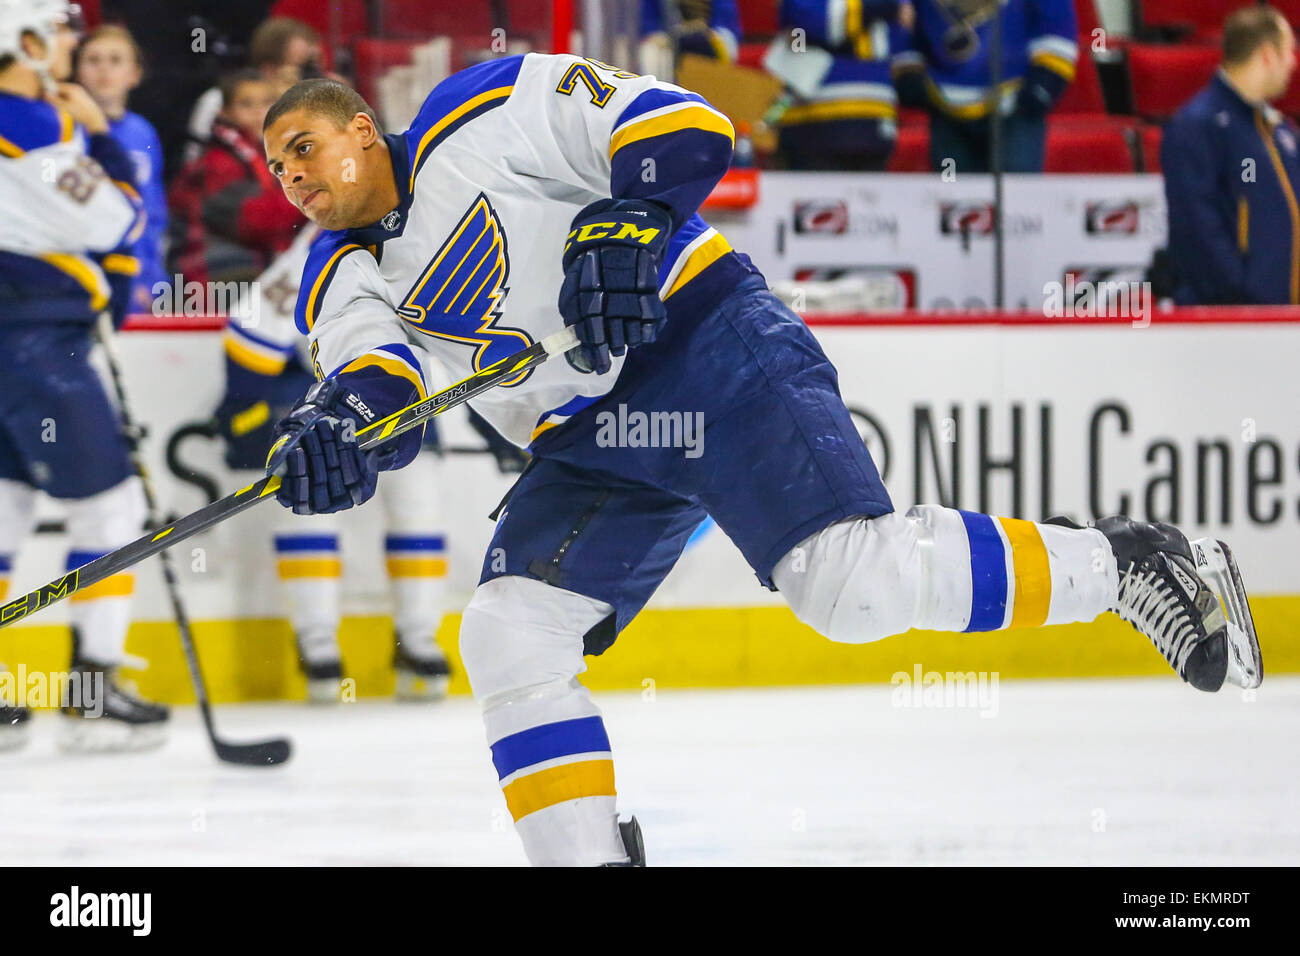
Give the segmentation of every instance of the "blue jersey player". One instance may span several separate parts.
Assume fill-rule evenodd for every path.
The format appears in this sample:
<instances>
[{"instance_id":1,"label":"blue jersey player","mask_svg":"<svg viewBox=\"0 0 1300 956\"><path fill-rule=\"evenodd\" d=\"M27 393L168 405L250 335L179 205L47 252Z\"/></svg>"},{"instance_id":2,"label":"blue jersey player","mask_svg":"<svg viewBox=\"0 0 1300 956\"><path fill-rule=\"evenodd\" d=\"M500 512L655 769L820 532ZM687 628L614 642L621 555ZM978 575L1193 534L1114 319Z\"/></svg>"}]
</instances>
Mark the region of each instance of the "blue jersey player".
<instances>
[{"instance_id":1,"label":"blue jersey player","mask_svg":"<svg viewBox=\"0 0 1300 956\"><path fill-rule=\"evenodd\" d=\"M533 455L500 516L460 632L462 659L482 710L493 762L528 857L535 864L626 865L645 861L637 826L618 822L611 743L599 711L576 678L644 606L706 514L733 540L764 585L779 591L802 620L835 642L862 643L920 628L973 631L1090 620L1114 610L1148 636L1181 678L1206 691L1259 681L1260 663L1248 617L1228 622L1218 600L1245 600L1227 553L1216 541L1189 542L1176 528L1115 517L1091 527L1007 519L931 505L897 513L841 399L835 370L804 323L772 295L756 268L696 213L732 157L732 125L697 94L584 57L530 54L491 61L452 76L432 90L408 131L384 135L367 103L345 86L317 79L295 85L269 111L263 133L268 162L290 200L327 231L307 259L296 312L322 379L278 429L267 467L284 478L278 500L299 512L328 512L364 503L374 493L378 471L404 466L419 448L418 431L362 454L354 431L425 394L418 353L432 352L454 376L467 375L569 324L582 346L473 399L475 410ZM618 442L601 423L621 408L664 425L666 442ZM703 423L702 441L684 442L687 419Z\"/></svg>"}]
</instances>

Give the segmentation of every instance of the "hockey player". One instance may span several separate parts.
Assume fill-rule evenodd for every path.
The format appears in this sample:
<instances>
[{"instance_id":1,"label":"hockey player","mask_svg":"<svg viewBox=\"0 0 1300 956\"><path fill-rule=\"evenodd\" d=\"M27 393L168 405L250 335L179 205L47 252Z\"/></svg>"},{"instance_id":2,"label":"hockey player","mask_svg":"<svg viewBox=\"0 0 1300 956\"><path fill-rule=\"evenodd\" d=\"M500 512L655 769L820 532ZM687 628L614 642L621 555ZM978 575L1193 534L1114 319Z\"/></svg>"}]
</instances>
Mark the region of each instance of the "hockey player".
<instances>
[{"instance_id":1,"label":"hockey player","mask_svg":"<svg viewBox=\"0 0 1300 956\"><path fill-rule=\"evenodd\" d=\"M109 134L107 117L81 87L56 81L68 75L75 35L65 27L69 6L62 0L0 0L0 206L0 345L6 358L5 387L0 392L0 594L4 593L15 553L31 527L37 490L61 501L71 542L66 567L73 569L134 539L141 532L146 508L115 410L89 361L91 326L106 307L123 317L137 263L128 253L144 226L143 208L133 184L133 163ZM134 577L124 572L76 595L71 606L73 637L72 671L79 676L80 696L66 703L62 742L69 749L137 749L161 743L168 710L135 698L119 686L114 675L123 655ZM0 733L29 725L11 712Z\"/></svg>"},{"instance_id":2,"label":"hockey player","mask_svg":"<svg viewBox=\"0 0 1300 956\"><path fill-rule=\"evenodd\" d=\"M296 84L268 113L264 137L269 166L293 202L329 232L312 248L299 294L296 316L325 378L278 428L267 469L283 476L278 500L297 511L330 512L364 503L374 493L379 472L410 463L419 447L414 433L362 454L356 429L413 401L422 391L419 352L429 350L453 372L468 374L569 324L582 346L472 400L479 412L534 456L502 510L460 632L462 659L483 715L496 772L529 860L537 864L624 864L643 861L636 823L618 825L611 746L599 712L578 680L585 653L603 652L649 599L706 513L730 536L765 585L780 591L799 618L832 640L859 644L918 628L970 632L1088 620L1114 610L1151 640L1180 678L1207 692L1260 679L1259 653L1246 617L1230 628L1212 586L1239 612L1244 596L1217 542L1190 543L1177 529L1113 516L1092 527L1008 519L929 505L897 513L838 393L836 372L803 322L772 295L758 271L695 213L731 160L733 127L698 95L588 59L532 54L479 64L437 85L406 133L382 135L370 108L349 88L319 80ZM607 422L619 410L703 416L703 449L618 441Z\"/></svg>"},{"instance_id":3,"label":"hockey player","mask_svg":"<svg viewBox=\"0 0 1300 956\"><path fill-rule=\"evenodd\" d=\"M255 299L234 310L224 336L226 359L226 393L216 415L226 442L226 462L233 470L262 469L275 422L294 407L315 380L305 343L295 329L293 313L303 266L320 229L308 223L287 251L256 281ZM386 568L395 597L394 659L399 700L434 700L445 696L450 673L446 657L433 639L445 612L446 550L438 499L436 454L429 449L385 484L381 497L388 519L384 541ZM339 702L342 673L339 647L341 561L337 526L330 516L304 517L285 512L273 529L278 572L287 603L311 703Z\"/></svg>"}]
</instances>

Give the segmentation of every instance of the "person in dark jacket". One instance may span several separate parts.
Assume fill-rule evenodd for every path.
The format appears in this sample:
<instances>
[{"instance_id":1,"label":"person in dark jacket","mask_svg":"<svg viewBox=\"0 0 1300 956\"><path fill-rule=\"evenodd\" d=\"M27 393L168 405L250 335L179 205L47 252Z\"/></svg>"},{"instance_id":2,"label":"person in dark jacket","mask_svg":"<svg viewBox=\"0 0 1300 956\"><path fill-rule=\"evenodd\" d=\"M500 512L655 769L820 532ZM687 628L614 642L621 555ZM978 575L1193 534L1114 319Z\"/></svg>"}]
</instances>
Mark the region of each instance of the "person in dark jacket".
<instances>
[{"instance_id":1,"label":"person in dark jacket","mask_svg":"<svg viewBox=\"0 0 1300 956\"><path fill-rule=\"evenodd\" d=\"M258 71L249 69L228 76L222 80L223 108L213 128L213 141L197 159L185 165L168 195L176 237L174 265L187 281L253 281L291 242L304 217L285 198L277 182L267 170L260 146L261 123L275 97L273 86Z\"/></svg>"},{"instance_id":2,"label":"person in dark jacket","mask_svg":"<svg viewBox=\"0 0 1300 956\"><path fill-rule=\"evenodd\" d=\"M1174 300L1180 304L1300 304L1300 211L1296 190L1300 179L1300 133L1295 124L1267 104L1285 92L1295 66L1295 38L1289 23L1276 9L1264 6L1239 9L1224 24L1222 66L1210 84L1176 113L1166 128L1161 149L1169 222L1169 257L1176 276Z\"/></svg>"}]
</instances>

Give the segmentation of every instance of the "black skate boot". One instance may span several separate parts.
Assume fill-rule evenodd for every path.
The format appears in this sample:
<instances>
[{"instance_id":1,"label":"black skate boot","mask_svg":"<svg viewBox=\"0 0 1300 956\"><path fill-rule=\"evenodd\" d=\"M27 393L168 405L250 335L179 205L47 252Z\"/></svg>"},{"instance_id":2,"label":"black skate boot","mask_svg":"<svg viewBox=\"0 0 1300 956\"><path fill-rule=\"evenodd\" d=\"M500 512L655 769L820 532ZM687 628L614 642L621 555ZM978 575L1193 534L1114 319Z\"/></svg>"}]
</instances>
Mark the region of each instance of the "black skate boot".
<instances>
[{"instance_id":1,"label":"black skate boot","mask_svg":"<svg viewBox=\"0 0 1300 956\"><path fill-rule=\"evenodd\" d=\"M81 753L142 751L160 746L164 742L169 709L165 706L144 701L121 687L117 681L117 667L85 659L76 653L77 642L74 636L74 655L61 711L63 715L59 745L64 751Z\"/></svg>"},{"instance_id":2,"label":"black skate boot","mask_svg":"<svg viewBox=\"0 0 1300 956\"><path fill-rule=\"evenodd\" d=\"M306 679L307 685L307 700L312 705L337 704L342 698L342 688L343 674L340 661L337 655L337 645L334 641L334 656L323 656L319 654L312 654L310 658L305 651L303 637L300 633L296 639L300 669Z\"/></svg>"},{"instance_id":3,"label":"black skate boot","mask_svg":"<svg viewBox=\"0 0 1300 956\"><path fill-rule=\"evenodd\" d=\"M450 666L445 656L435 642L428 641L428 652L420 655L413 654L399 636L395 636L395 648L394 665L396 676L395 698L402 701L436 701L446 697L450 678Z\"/></svg>"},{"instance_id":4,"label":"black skate boot","mask_svg":"<svg viewBox=\"0 0 1300 956\"><path fill-rule=\"evenodd\" d=\"M0 752L18 749L26 743L30 734L31 720L31 713L28 707L0 705Z\"/></svg>"},{"instance_id":5,"label":"black skate boot","mask_svg":"<svg viewBox=\"0 0 1300 956\"><path fill-rule=\"evenodd\" d=\"M644 844L640 827L634 815L626 822L618 823L621 838L628 856L628 860L624 862L602 864L607 867L646 867L646 858Z\"/></svg>"},{"instance_id":6,"label":"black skate boot","mask_svg":"<svg viewBox=\"0 0 1300 956\"><path fill-rule=\"evenodd\" d=\"M1107 538L1115 555L1119 576L1118 599L1114 611L1148 637L1182 679L1201 691L1216 692L1228 680L1244 688L1257 687L1262 677L1262 663L1242 581L1228 549L1222 542L1206 539L1191 542L1173 526L1162 523L1149 523L1118 516L1099 519L1094 526ZM1065 519L1051 519L1049 523L1080 527Z\"/></svg>"}]
</instances>

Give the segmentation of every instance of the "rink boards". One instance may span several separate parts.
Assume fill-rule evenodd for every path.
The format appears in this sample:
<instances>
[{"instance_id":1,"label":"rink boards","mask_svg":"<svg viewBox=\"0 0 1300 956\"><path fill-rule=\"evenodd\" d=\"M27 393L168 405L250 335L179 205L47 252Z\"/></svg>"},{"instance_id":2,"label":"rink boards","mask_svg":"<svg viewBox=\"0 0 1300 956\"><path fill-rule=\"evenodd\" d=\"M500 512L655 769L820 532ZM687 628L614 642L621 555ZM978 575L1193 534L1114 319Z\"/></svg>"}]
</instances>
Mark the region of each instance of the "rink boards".
<instances>
[{"instance_id":1,"label":"rink boards","mask_svg":"<svg viewBox=\"0 0 1300 956\"><path fill-rule=\"evenodd\" d=\"M1241 316L1203 315L1136 328L1127 320L1088 325L1038 318L920 322L892 316L813 323L840 376L842 390L901 510L917 499L1032 519L1063 512L1080 519L1117 511L1178 522L1192 536L1217 535L1231 542L1252 591L1267 673L1300 672L1300 573L1293 558L1300 535L1300 433L1293 365L1300 348L1300 327L1265 309ZM717 527L706 523L646 611L602 658L591 660L591 686L639 688L888 681L899 671L988 671L1007 677L1074 677L1168 673L1160 656L1117 619L1039 631L968 635L913 634L866 646L832 645L798 623L775 595L764 590ZM266 699L301 695L289 626L283 621L269 539L279 508L270 502L177 549L182 581L215 700ZM150 425L149 454L167 509L182 514L205 503L199 490L178 480L163 461L162 448L179 427L207 418L221 396L222 354L218 333L211 331L136 331L121 340L136 414ZM388 693L392 686L388 609L377 507L343 515L344 601L343 656L359 696ZM487 516L510 484L486 455L448 455L441 463L438 490L446 518L453 611L464 604L475 583L492 524ZM189 699L188 683L155 563L137 569L137 617L127 650L151 662L137 677L143 691L172 701ZM64 608L58 607L0 634L0 662L47 670L61 668L67 652ZM45 533L30 542L16 564L11 594L39 584L61 571L66 545L59 533ZM180 458L226 492L238 487L213 442L195 437L180 446ZM459 448L480 444L457 411L444 423L444 441ZM457 615L446 617L439 638L454 657ZM44 501L41 516L56 520L58 510ZM459 671L452 691L468 690Z\"/></svg>"}]
</instances>

